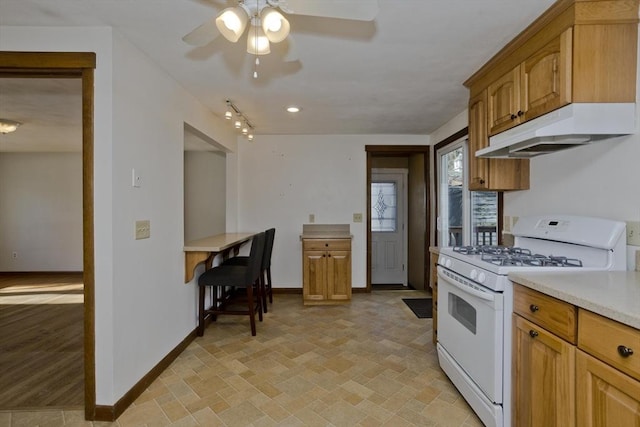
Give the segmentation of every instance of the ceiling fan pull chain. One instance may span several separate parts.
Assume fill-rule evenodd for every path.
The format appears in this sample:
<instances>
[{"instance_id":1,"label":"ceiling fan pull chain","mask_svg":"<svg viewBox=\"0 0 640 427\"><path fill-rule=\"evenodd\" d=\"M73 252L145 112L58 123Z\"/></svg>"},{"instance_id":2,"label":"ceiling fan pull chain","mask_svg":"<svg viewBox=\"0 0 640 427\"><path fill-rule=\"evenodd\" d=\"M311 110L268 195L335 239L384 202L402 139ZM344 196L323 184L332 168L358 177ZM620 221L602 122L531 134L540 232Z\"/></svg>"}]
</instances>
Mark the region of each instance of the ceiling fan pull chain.
<instances>
[{"instance_id":1,"label":"ceiling fan pull chain","mask_svg":"<svg viewBox=\"0 0 640 427\"><path fill-rule=\"evenodd\" d=\"M259 64L258 47L258 27L254 25L255 37L255 64L254 69L253 78L256 79L258 78L258 74L257 69ZM260 1L256 0L256 13L254 19L257 19L259 15L258 15L260 10L259 7L259 2Z\"/></svg>"}]
</instances>

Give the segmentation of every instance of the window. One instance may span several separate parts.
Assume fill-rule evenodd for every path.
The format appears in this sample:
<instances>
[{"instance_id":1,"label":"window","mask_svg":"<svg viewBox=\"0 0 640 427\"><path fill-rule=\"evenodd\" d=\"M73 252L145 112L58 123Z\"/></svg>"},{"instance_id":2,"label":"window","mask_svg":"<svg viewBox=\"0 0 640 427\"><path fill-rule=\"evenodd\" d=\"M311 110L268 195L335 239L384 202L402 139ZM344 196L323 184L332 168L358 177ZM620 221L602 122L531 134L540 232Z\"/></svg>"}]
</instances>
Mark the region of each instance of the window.
<instances>
[{"instance_id":1,"label":"window","mask_svg":"<svg viewBox=\"0 0 640 427\"><path fill-rule=\"evenodd\" d=\"M372 203L371 210L371 232L395 232L397 228L397 182L371 182L371 199Z\"/></svg>"},{"instance_id":2,"label":"window","mask_svg":"<svg viewBox=\"0 0 640 427\"><path fill-rule=\"evenodd\" d=\"M470 192L467 188L466 170L468 151L468 141L465 137L438 148L436 152L438 184L437 192L438 202L437 227L438 235L438 246L485 245L498 245L498 192Z\"/></svg>"}]
</instances>

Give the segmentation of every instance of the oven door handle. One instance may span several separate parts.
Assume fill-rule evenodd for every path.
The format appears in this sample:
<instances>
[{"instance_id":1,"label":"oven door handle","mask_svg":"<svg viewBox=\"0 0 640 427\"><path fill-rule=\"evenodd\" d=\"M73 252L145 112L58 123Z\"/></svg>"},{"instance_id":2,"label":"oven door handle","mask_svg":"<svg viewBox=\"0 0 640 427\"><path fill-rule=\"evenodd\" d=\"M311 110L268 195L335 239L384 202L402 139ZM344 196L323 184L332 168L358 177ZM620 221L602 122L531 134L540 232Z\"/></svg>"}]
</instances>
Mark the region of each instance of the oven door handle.
<instances>
[{"instance_id":1,"label":"oven door handle","mask_svg":"<svg viewBox=\"0 0 640 427\"><path fill-rule=\"evenodd\" d=\"M492 302L495 301L494 295L488 292L484 292L473 288L469 286L458 283L445 275L438 271L438 278L445 281L449 284L469 294L477 297L484 300Z\"/></svg>"}]
</instances>

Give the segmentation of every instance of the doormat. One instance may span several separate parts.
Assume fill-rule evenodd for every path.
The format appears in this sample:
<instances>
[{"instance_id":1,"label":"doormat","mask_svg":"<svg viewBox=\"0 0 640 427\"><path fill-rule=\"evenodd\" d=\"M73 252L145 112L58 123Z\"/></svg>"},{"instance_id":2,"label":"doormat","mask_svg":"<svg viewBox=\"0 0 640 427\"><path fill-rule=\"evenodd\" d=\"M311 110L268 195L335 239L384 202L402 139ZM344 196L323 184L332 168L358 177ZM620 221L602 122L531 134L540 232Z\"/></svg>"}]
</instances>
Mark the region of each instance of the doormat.
<instances>
[{"instance_id":1,"label":"doormat","mask_svg":"<svg viewBox=\"0 0 640 427\"><path fill-rule=\"evenodd\" d=\"M432 298L415 298L411 299L407 298L403 298L404 303L411 309L418 318L432 318Z\"/></svg>"}]
</instances>

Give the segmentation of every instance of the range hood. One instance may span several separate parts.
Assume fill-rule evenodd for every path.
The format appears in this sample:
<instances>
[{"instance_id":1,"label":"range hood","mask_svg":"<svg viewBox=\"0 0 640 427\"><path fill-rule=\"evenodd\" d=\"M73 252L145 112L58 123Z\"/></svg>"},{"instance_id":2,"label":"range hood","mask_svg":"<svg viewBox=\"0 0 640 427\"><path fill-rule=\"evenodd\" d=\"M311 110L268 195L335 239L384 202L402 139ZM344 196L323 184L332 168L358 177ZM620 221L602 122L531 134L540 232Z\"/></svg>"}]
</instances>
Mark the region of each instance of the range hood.
<instances>
[{"instance_id":1,"label":"range hood","mask_svg":"<svg viewBox=\"0 0 640 427\"><path fill-rule=\"evenodd\" d=\"M636 132L636 103L573 103L534 119L491 137L489 146L475 152L476 157L495 158L526 158L558 151L622 135L632 134Z\"/></svg>"}]
</instances>

